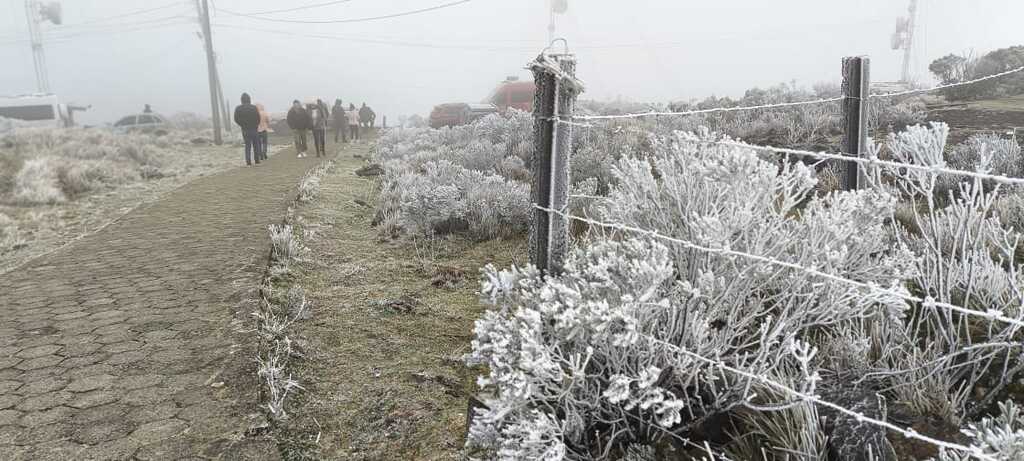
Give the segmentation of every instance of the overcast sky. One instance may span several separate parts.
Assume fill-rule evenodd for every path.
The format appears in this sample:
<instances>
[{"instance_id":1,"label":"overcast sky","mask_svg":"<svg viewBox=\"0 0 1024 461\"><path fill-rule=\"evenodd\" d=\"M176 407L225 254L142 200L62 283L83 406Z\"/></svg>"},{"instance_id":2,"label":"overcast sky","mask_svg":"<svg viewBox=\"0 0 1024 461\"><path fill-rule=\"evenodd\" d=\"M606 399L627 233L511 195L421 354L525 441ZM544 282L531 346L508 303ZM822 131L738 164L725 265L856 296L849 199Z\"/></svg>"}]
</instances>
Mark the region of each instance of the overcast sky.
<instances>
[{"instance_id":1,"label":"overcast sky","mask_svg":"<svg viewBox=\"0 0 1024 461\"><path fill-rule=\"evenodd\" d=\"M438 102L482 101L494 86L510 74L530 78L523 66L547 44L548 0L477 0L421 14L376 21L327 24L284 23L275 20L338 20L381 16L450 3L455 0L352 0L318 8L257 16L275 21L232 15L226 11L248 14L322 3L327 0L215 0L214 35L225 92L233 103L244 90L274 111L284 111L291 99L317 97L364 103L392 119L401 114L426 113ZM666 101L717 95L740 96L747 88L794 81L807 87L821 81L838 81L842 56L860 54L871 56L873 81L895 81L899 76L901 54L888 48L897 17L905 15L909 0L704 0L570 0L568 13L556 17L557 36L566 38L579 59L578 74L589 86L585 98ZM65 26L46 25L46 50L52 90L66 102L92 105L92 110L78 119L91 123L110 122L149 103L160 113L191 112L209 114L206 68L194 1L140 0L61 0ZM927 64L933 59L951 52L984 51L1024 43L1024 0L921 0L914 72L918 78L928 80ZM0 95L36 91L23 0L0 0Z\"/></svg>"}]
</instances>

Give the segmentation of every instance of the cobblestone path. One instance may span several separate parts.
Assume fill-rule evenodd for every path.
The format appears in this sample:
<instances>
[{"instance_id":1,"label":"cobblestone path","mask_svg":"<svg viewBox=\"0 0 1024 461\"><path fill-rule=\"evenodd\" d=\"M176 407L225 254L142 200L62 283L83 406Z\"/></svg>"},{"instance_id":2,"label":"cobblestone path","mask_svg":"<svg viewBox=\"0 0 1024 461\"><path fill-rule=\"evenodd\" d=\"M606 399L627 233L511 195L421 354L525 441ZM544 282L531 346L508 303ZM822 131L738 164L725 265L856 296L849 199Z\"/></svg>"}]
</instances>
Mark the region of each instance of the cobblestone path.
<instances>
[{"instance_id":1,"label":"cobblestone path","mask_svg":"<svg viewBox=\"0 0 1024 461\"><path fill-rule=\"evenodd\" d=\"M197 180L68 247L0 277L0 460L117 459L246 459L277 458L271 446L248 446L243 436L255 405L255 389L239 382L255 379L238 373L252 358L237 349L244 337L237 334L238 304L256 284L265 266L269 245L266 226L280 221L301 175L317 163L316 159L297 159L289 152L275 156L259 167L237 169Z\"/></svg>"}]
</instances>

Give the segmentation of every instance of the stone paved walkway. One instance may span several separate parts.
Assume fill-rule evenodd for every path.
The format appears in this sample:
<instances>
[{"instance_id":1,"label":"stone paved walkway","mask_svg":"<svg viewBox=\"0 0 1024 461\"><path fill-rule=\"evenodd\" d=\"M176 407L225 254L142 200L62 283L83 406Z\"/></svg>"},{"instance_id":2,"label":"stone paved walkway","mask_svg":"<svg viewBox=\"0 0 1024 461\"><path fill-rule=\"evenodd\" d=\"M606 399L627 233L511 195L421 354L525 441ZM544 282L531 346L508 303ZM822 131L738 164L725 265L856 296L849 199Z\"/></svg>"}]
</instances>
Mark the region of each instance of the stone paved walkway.
<instances>
[{"instance_id":1,"label":"stone paved walkway","mask_svg":"<svg viewBox=\"0 0 1024 461\"><path fill-rule=\"evenodd\" d=\"M239 441L249 422L246 417L254 408L253 376L230 376L252 359L243 353L235 354L240 338L230 325L241 298L258 283L268 252L267 224L279 222L301 175L317 163L316 159L297 159L288 151L255 168L241 168L196 181L150 205L135 211L100 232L0 277L0 459L226 459L276 457L272 450L247 448Z\"/></svg>"}]
</instances>

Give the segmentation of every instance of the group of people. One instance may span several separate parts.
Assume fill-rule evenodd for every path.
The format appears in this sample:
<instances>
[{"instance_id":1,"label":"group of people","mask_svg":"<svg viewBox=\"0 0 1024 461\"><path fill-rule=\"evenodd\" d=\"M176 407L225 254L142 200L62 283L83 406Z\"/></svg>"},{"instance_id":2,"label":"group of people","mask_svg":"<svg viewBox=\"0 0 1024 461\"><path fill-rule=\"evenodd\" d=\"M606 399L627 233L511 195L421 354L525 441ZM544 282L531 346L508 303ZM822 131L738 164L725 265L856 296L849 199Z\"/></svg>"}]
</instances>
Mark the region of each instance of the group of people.
<instances>
[{"instance_id":1,"label":"group of people","mask_svg":"<svg viewBox=\"0 0 1024 461\"><path fill-rule=\"evenodd\" d=\"M329 109L323 100L319 99L314 103L303 106L299 100L295 100L287 116L288 127L293 131L295 145L298 157L304 157L308 149L306 131L312 131L317 157L326 156L325 147L328 126L334 129L334 143L341 141L345 143L358 140L360 136L360 127L371 128L376 115L364 102L358 112L354 104L350 103L348 108L344 107L341 99L336 99L334 106Z\"/></svg>"},{"instance_id":2,"label":"group of people","mask_svg":"<svg viewBox=\"0 0 1024 461\"><path fill-rule=\"evenodd\" d=\"M287 115L287 124L293 133L297 157L301 158L306 157L308 149L307 132L312 132L316 157L326 156L326 145L327 131L329 127L334 128L334 142L348 142L351 138L354 142L360 138L360 127L370 128L374 126L376 115L364 102L358 111L352 103L346 109L340 99L335 100L334 108L330 108L319 98L315 103L304 105L296 99ZM270 129L270 117L261 104L252 104L250 95L243 93L241 97L241 105L235 108L234 119L241 129L245 145L245 157L247 165L258 164L267 158L268 133Z\"/></svg>"},{"instance_id":3,"label":"group of people","mask_svg":"<svg viewBox=\"0 0 1024 461\"><path fill-rule=\"evenodd\" d=\"M241 129L245 146L245 158L247 166L251 166L254 162L257 166L262 161L267 159L268 145L268 135L270 128L270 117L262 104L252 104L251 97L248 93L242 93L241 98L241 104L235 108L234 121Z\"/></svg>"}]
</instances>

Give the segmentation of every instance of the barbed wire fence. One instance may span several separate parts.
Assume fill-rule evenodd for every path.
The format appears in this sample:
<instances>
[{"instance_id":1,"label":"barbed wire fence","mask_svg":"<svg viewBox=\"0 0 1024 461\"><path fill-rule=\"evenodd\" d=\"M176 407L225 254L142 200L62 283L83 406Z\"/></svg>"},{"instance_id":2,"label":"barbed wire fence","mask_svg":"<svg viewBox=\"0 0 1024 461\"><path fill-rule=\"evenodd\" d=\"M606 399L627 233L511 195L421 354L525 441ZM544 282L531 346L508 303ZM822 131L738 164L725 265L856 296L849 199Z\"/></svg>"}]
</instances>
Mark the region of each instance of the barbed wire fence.
<instances>
[{"instance_id":1,"label":"barbed wire fence","mask_svg":"<svg viewBox=\"0 0 1024 461\"><path fill-rule=\"evenodd\" d=\"M575 77L576 58L566 50L562 53L543 53L530 65L538 85L534 126L536 157L534 164L533 193L534 222L530 230L530 261L548 275L559 275L569 244L569 223L574 221L590 226L663 241L712 256L727 258L740 258L786 270L797 271L814 278L846 285L865 292L979 319L1024 329L1024 310L1015 319L997 309L979 310L912 294L903 287L885 287L813 268L748 252L702 245L692 241L661 234L657 231L568 213L570 199L609 200L605 196L590 194L570 194L569 170L574 129L590 130L598 123L674 117L699 117L714 114L729 114L830 105L829 113L842 113L843 141L838 152L831 152L752 144L729 139L700 139L695 142L745 149L754 155L758 152L772 152L840 163L847 166L841 188L848 190L864 187L863 171L880 167L942 175L950 175L1014 186L1024 185L1024 179L936 165L923 165L880 159L874 151L866 148L871 101L924 94L984 82L1024 71L1024 66L976 79L926 88L875 94L870 94L869 61L866 57L843 58L843 96L798 101L730 107L700 108L692 110L635 112L616 115L574 115L575 98L584 90L583 83ZM758 374L731 366L719 359L706 357L655 337L645 336L646 340L657 342L681 355L742 378L765 385L806 403L826 407L868 424L901 434L905 437L976 459L990 461L998 459L974 447L921 434L912 428L900 426L850 409Z\"/></svg>"}]
</instances>

